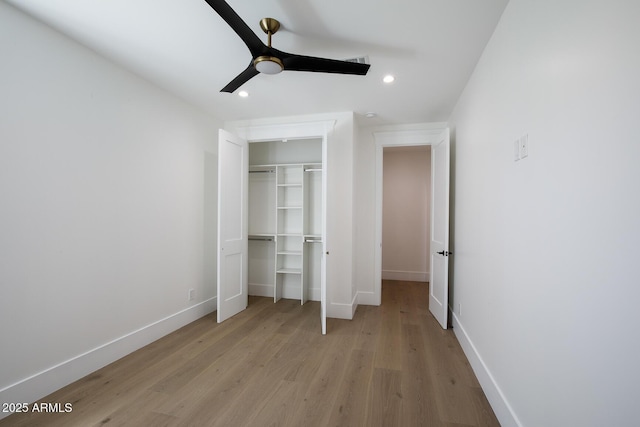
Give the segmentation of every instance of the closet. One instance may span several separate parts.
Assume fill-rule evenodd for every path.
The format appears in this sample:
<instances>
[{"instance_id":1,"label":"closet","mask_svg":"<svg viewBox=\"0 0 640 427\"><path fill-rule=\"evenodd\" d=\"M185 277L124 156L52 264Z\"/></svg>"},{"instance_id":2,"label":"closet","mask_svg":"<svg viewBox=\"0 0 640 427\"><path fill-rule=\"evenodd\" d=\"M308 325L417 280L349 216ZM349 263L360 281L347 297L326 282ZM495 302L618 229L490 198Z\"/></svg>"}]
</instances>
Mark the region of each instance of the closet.
<instances>
[{"instance_id":1,"label":"closet","mask_svg":"<svg viewBox=\"0 0 640 427\"><path fill-rule=\"evenodd\" d=\"M322 191L323 153L323 138L304 139L249 142L248 200L248 295L272 297L275 303L282 298L299 300L302 305L308 300L321 301L321 281L323 232L322 227L323 203Z\"/></svg>"}]
</instances>

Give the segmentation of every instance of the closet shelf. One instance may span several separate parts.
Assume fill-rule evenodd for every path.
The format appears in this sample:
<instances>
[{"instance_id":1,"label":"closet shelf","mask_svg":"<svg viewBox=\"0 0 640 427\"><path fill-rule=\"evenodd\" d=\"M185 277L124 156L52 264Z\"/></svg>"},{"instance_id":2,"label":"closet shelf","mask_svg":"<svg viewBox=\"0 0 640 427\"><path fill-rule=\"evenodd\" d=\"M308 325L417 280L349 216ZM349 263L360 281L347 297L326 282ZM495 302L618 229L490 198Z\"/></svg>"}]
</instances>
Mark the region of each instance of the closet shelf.
<instances>
[{"instance_id":1,"label":"closet shelf","mask_svg":"<svg viewBox=\"0 0 640 427\"><path fill-rule=\"evenodd\" d=\"M296 256L301 256L302 254L302 252L298 251L281 251L276 253L279 255Z\"/></svg>"}]
</instances>

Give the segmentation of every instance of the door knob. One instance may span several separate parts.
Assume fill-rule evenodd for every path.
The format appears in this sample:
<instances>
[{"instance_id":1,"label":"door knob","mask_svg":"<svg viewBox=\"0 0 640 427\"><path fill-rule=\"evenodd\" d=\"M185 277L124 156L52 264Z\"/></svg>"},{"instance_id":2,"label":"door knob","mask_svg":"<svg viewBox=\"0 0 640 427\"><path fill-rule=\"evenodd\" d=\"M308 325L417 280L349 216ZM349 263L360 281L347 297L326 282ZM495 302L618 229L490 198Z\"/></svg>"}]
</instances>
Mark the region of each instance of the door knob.
<instances>
[{"instance_id":1,"label":"door knob","mask_svg":"<svg viewBox=\"0 0 640 427\"><path fill-rule=\"evenodd\" d=\"M442 255L443 255L444 257L445 253L444 251L440 251L436 253Z\"/></svg>"},{"instance_id":2,"label":"door knob","mask_svg":"<svg viewBox=\"0 0 640 427\"><path fill-rule=\"evenodd\" d=\"M454 252L446 251L440 251L436 253L444 256L452 255L453 253Z\"/></svg>"}]
</instances>

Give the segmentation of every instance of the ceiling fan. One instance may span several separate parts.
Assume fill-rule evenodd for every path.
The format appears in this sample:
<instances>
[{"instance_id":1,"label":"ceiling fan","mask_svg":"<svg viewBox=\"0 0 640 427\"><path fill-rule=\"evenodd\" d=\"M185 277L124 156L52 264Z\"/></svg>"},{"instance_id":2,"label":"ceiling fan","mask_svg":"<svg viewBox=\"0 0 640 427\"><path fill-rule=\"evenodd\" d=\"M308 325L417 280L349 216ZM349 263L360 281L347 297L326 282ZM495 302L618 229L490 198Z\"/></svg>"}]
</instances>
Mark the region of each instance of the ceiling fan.
<instances>
[{"instance_id":1,"label":"ceiling fan","mask_svg":"<svg viewBox=\"0 0 640 427\"><path fill-rule=\"evenodd\" d=\"M250 28L224 0L205 0L238 35L247 46L252 56L249 66L220 91L231 93L259 73L276 74L284 70L361 75L367 75L370 64L366 64L286 53L271 46L271 36L277 32L281 24L274 18L265 18L260 21L260 26L269 38L266 46Z\"/></svg>"}]
</instances>

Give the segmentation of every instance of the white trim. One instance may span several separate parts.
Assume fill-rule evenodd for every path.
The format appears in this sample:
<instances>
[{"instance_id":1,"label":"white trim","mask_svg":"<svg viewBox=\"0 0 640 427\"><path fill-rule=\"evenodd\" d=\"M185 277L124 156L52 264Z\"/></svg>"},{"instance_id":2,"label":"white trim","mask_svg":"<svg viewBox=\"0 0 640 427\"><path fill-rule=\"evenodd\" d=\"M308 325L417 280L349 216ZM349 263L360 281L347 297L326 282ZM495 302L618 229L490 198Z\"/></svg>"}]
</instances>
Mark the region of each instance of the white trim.
<instances>
[{"instance_id":1,"label":"white trim","mask_svg":"<svg viewBox=\"0 0 640 427\"><path fill-rule=\"evenodd\" d=\"M438 142L438 136L442 134L443 128L436 128L434 129L400 130L380 131L374 133L376 145L387 146L402 146L425 145L430 145Z\"/></svg>"},{"instance_id":2,"label":"white trim","mask_svg":"<svg viewBox=\"0 0 640 427\"><path fill-rule=\"evenodd\" d=\"M249 283L249 295L253 296L273 298L274 294L274 290L273 285L265 284ZM282 298L300 300L300 288L293 286L285 286L282 290ZM321 293L321 288L308 288L308 301L320 301Z\"/></svg>"},{"instance_id":3,"label":"white trim","mask_svg":"<svg viewBox=\"0 0 640 427\"><path fill-rule=\"evenodd\" d=\"M297 139L315 137L322 138L332 131L335 126L336 120L329 120L327 121L317 121L297 123L241 126L235 128L235 132L244 139L251 142L256 142L272 140L291 139Z\"/></svg>"},{"instance_id":4,"label":"white trim","mask_svg":"<svg viewBox=\"0 0 640 427\"><path fill-rule=\"evenodd\" d=\"M376 304L375 301L375 296L374 292L367 292L359 291L358 293L358 297L357 299L358 305L367 305L378 306L381 304Z\"/></svg>"},{"instance_id":5,"label":"white trim","mask_svg":"<svg viewBox=\"0 0 640 427\"><path fill-rule=\"evenodd\" d=\"M410 271L386 270L382 270L382 279L385 280L409 281L422 282L429 282L430 278L430 272Z\"/></svg>"},{"instance_id":6,"label":"white trim","mask_svg":"<svg viewBox=\"0 0 640 427\"><path fill-rule=\"evenodd\" d=\"M356 311L359 294L357 292L352 299L350 304L331 302L327 307L327 317L332 318L344 319L348 320L352 320L354 316Z\"/></svg>"},{"instance_id":7,"label":"white trim","mask_svg":"<svg viewBox=\"0 0 640 427\"><path fill-rule=\"evenodd\" d=\"M353 319L355 315L358 305L358 293L356 292L357 293L353 296L351 305L352 305L351 319Z\"/></svg>"},{"instance_id":8,"label":"white trim","mask_svg":"<svg viewBox=\"0 0 640 427\"><path fill-rule=\"evenodd\" d=\"M273 285L269 284L248 283L248 292L249 296L267 297L272 298L274 297L274 289Z\"/></svg>"},{"instance_id":9,"label":"white trim","mask_svg":"<svg viewBox=\"0 0 640 427\"><path fill-rule=\"evenodd\" d=\"M436 124L421 124L412 126L410 129L386 129L373 132L375 144L375 218L374 271L374 305L381 305L382 262L382 209L383 205L382 200L383 176L383 147L395 146L432 145L440 142L440 137L443 132L448 132L448 129L444 123Z\"/></svg>"},{"instance_id":10,"label":"white trim","mask_svg":"<svg viewBox=\"0 0 640 427\"><path fill-rule=\"evenodd\" d=\"M453 328L455 334L490 404L498 420L503 427L522 427L522 424L486 365L476 348L467 334L457 315L452 312Z\"/></svg>"},{"instance_id":11,"label":"white trim","mask_svg":"<svg viewBox=\"0 0 640 427\"><path fill-rule=\"evenodd\" d=\"M214 311L216 307L217 296L207 300L145 326L47 369L6 387L0 390L0 402L18 402L31 403L135 351ZM0 419L11 414L7 413L0 413Z\"/></svg>"}]
</instances>

